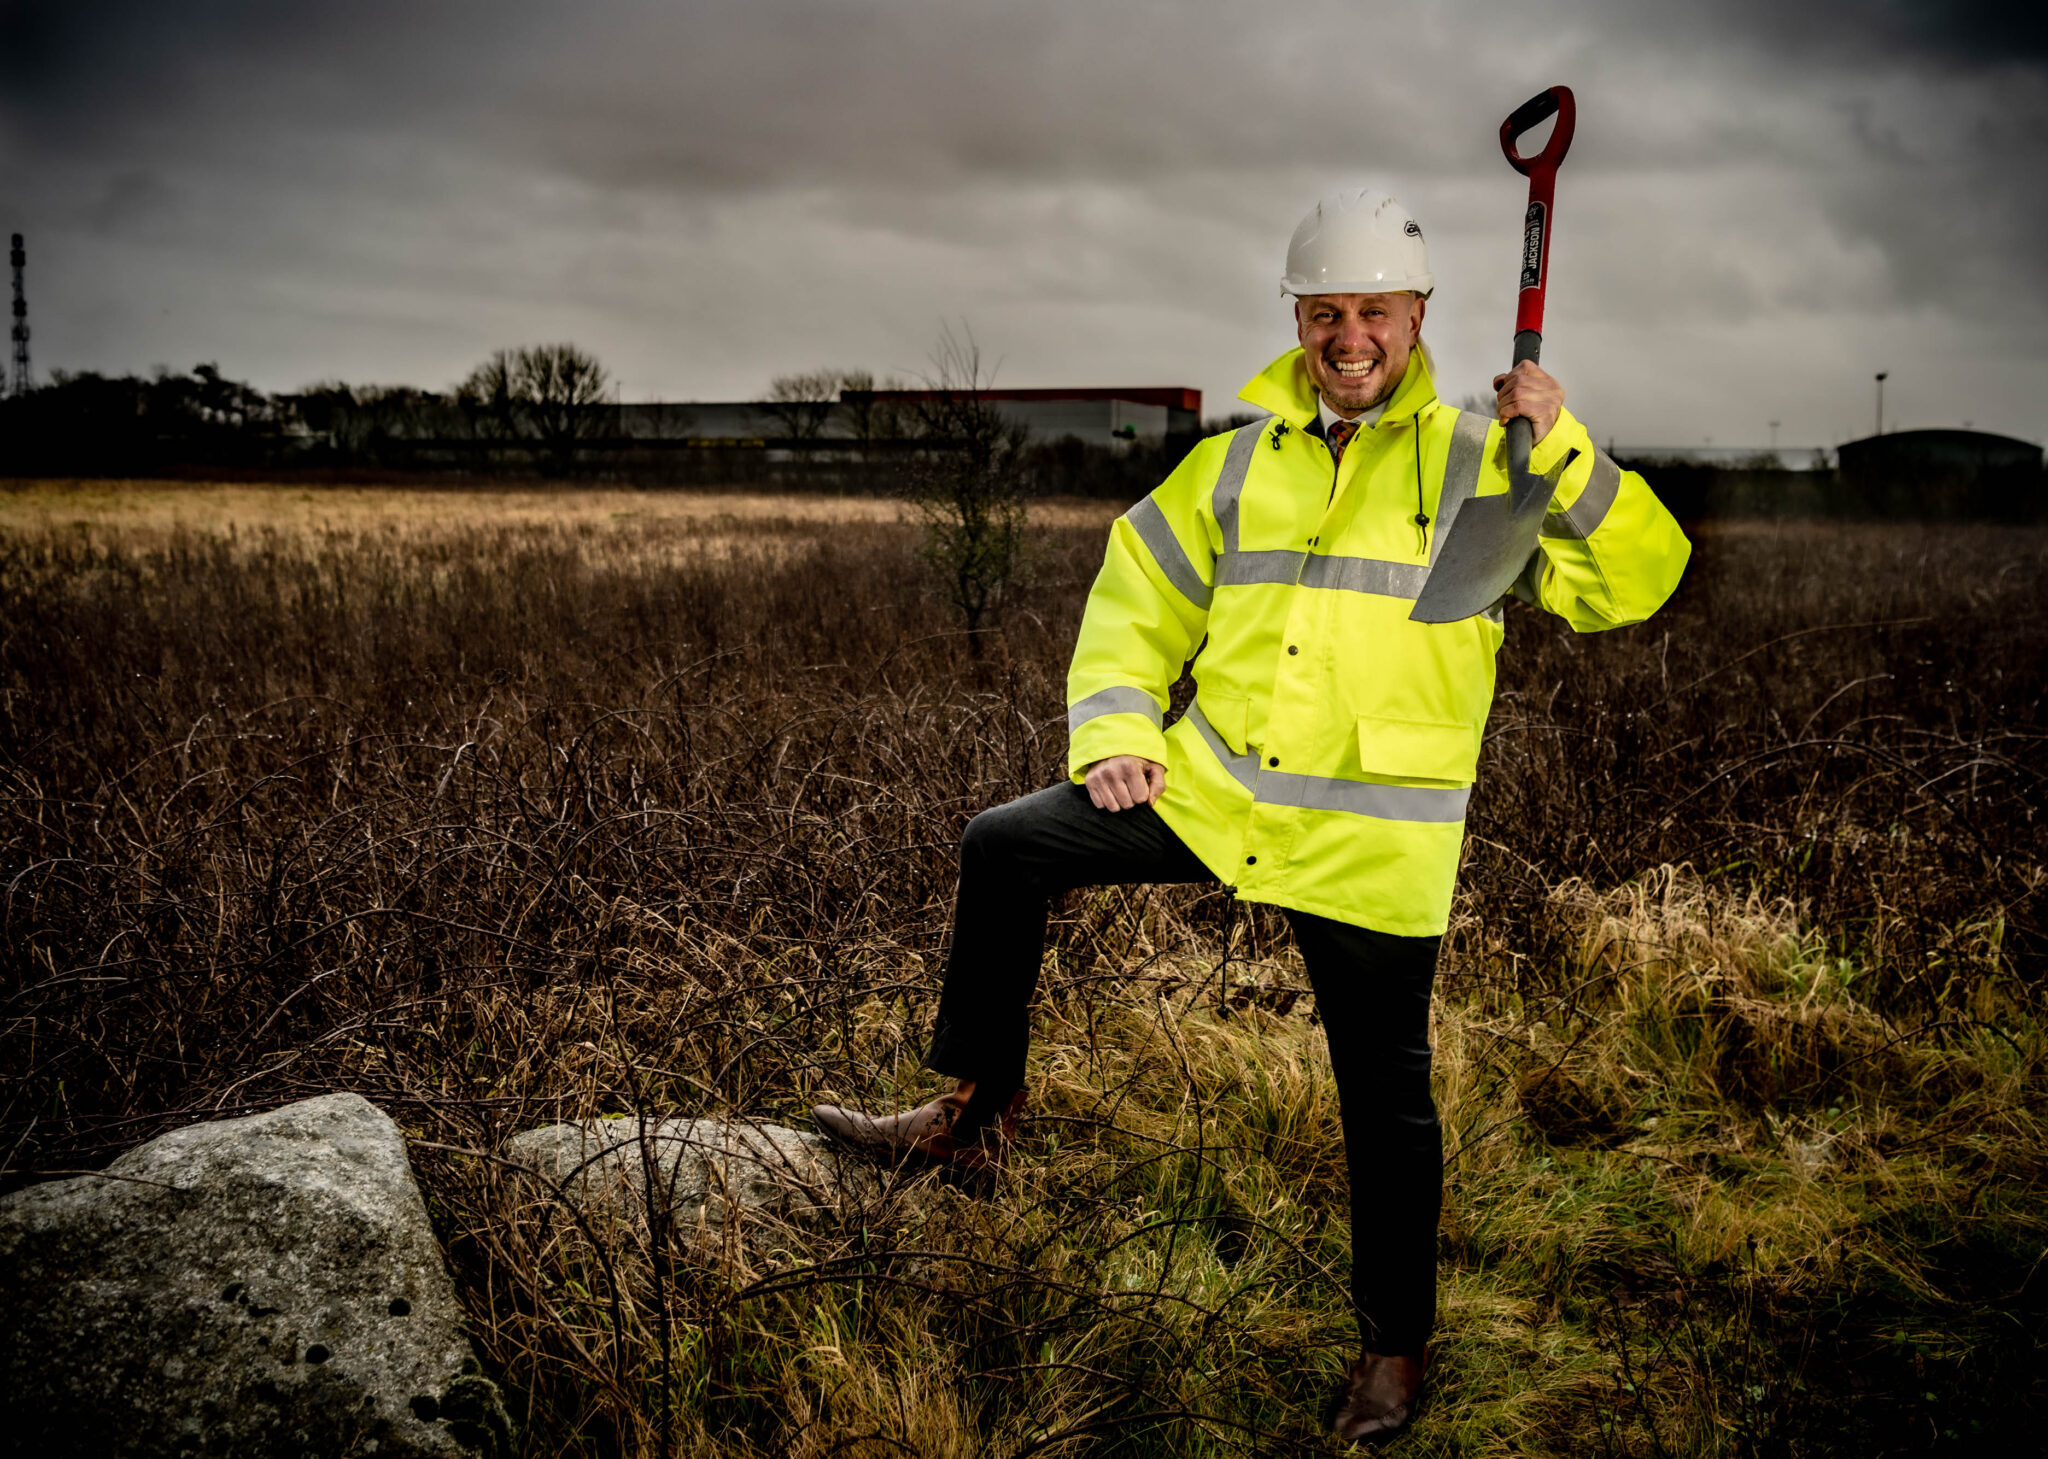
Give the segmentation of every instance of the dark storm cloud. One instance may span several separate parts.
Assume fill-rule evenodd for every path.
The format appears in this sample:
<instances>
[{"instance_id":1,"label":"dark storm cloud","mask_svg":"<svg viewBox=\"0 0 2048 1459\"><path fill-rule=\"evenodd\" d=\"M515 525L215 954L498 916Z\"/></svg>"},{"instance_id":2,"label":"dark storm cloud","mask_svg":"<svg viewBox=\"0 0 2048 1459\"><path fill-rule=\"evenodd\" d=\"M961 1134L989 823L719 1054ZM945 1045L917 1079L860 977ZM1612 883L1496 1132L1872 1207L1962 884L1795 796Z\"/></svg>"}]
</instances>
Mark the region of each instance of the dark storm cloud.
<instances>
[{"instance_id":1,"label":"dark storm cloud","mask_svg":"<svg viewBox=\"0 0 2048 1459\"><path fill-rule=\"evenodd\" d=\"M353 5L207 6L188 11L37 12L0 72L13 121L40 145L67 146L150 130L168 144L180 129L231 129L254 122L377 131L437 122L452 141L610 183L665 188L759 189L795 182L944 181L964 176L1107 176L1184 165L1259 165L1278 155L1389 146L1415 162L1456 155L1421 129L1337 123L1303 89L1342 83L1342 60L1300 34L1195 5L979 6L924 0L858 6L751 2L683 7L508 4L485 8ZM1417 106L1423 82L1398 70L1384 79L1398 108Z\"/></svg>"},{"instance_id":2,"label":"dark storm cloud","mask_svg":"<svg viewBox=\"0 0 2048 1459\"><path fill-rule=\"evenodd\" d=\"M645 389L736 394L773 372L832 361L914 369L939 317L966 313L1033 380L1179 377L1217 391L1284 343L1271 282L1293 216L1327 184L1383 177L1411 196L1429 224L1443 290L1430 326L1454 393L1483 379L1511 302L1515 186L1490 141L1502 111L1544 78L1579 88L1582 123L1561 199L1555 310L1581 327L1558 335L1583 397L1669 433L1700 403L1664 400L1648 382L1714 361L1711 412L1812 417L1816 439L1854 424L1824 415L1871 352L1903 339L1958 401L2012 380L2006 428L2031 430L2048 296L2036 264L2048 206L2034 181L2048 161L2048 25L2012 7L1897 4L1527 5L960 3L529 4L21 5L0 12L0 161L39 250L46 363L115 366L209 350L273 385L339 372L443 381L493 343L574 332Z\"/></svg>"},{"instance_id":3,"label":"dark storm cloud","mask_svg":"<svg viewBox=\"0 0 2048 1459\"><path fill-rule=\"evenodd\" d=\"M1972 67L1994 67L2048 59L2048 11L2003 0L1819 0L1815 3L1787 4L1780 0L1743 0L1699 9L1694 18L1710 25L1726 25L1752 38L1754 44L1782 46L1809 55L1881 56L1905 54ZM1649 8L1649 24L1668 18Z\"/></svg>"},{"instance_id":4,"label":"dark storm cloud","mask_svg":"<svg viewBox=\"0 0 2048 1459\"><path fill-rule=\"evenodd\" d=\"M404 5L307 1L292 5L17 5L0 58L0 105L20 137L63 150L147 132L167 146L192 130L321 127L376 133L437 123L437 136L613 183L669 188L1011 177L1113 177L1193 166L1348 165L1366 153L1383 165L1466 171L1494 163L1443 121L1492 116L1536 58L1581 66L1624 47L1667 56L1707 82L1724 106L1689 109L1684 93L1640 96L1610 143L1614 156L1653 143L1668 166L1783 146L1747 108L1741 82L1824 91L1843 78L1880 85L1889 74L2031 73L2017 110L1980 118L1994 144L2015 133L2040 146L2039 65L2048 23L1992 5L1724 3L1716 6L1378 7L1317 3L1272 8L1190 3L977 5L951 0L895 0L861 5L759 0L717 5ZM1902 140L1896 123L1865 120L1857 135L1874 143Z\"/></svg>"}]
</instances>

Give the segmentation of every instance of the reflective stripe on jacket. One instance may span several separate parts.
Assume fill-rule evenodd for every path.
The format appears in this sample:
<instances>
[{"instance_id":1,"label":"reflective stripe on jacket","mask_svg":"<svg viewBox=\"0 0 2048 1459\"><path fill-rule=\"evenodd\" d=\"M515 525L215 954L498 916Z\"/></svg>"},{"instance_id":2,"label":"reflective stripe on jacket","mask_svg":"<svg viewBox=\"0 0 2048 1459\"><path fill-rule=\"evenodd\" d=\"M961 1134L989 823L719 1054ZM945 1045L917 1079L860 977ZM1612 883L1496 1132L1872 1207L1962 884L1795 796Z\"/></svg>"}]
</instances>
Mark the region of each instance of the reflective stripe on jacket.
<instances>
[{"instance_id":1,"label":"reflective stripe on jacket","mask_svg":"<svg viewBox=\"0 0 2048 1459\"><path fill-rule=\"evenodd\" d=\"M1469 799L1504 632L1500 608L1463 622L1426 626L1407 617L1461 501L1508 490L1500 425L1440 403L1420 349L1377 426L1359 431L1334 471L1300 349L1276 360L1240 393L1275 418L1201 441L1162 485L1116 521L1087 605L1068 679L1071 777L1112 755L1135 754L1168 767L1158 814L1237 895L1400 935L1440 935L1447 927ZM1618 469L1567 411L1535 449L1531 466L1557 483L1536 556L1516 591L1584 632L1643 621L1670 596L1690 555L1688 540L1639 475ZM1162 733L1170 686L1199 647L1197 698L1188 714Z\"/></svg>"}]
</instances>

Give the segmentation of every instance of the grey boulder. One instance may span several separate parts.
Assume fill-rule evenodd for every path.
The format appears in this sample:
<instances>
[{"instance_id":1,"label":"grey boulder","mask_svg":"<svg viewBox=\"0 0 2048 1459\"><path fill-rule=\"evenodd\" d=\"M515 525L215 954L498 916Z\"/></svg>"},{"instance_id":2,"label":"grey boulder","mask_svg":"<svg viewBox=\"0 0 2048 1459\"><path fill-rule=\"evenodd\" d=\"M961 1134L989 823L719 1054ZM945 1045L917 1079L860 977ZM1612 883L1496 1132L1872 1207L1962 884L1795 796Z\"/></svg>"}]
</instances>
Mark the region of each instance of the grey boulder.
<instances>
[{"instance_id":1,"label":"grey boulder","mask_svg":"<svg viewBox=\"0 0 2048 1459\"><path fill-rule=\"evenodd\" d=\"M494 1386L480 1377L398 1128L361 1096L338 1094L303 1101L261 1115L184 1127L125 1154L102 1174L30 1186L0 1200L0 1423L15 1452L40 1455L444 1456L503 1453L511 1435Z\"/></svg>"},{"instance_id":2,"label":"grey boulder","mask_svg":"<svg viewBox=\"0 0 2048 1459\"><path fill-rule=\"evenodd\" d=\"M627 1117L556 1124L516 1134L506 1144L506 1157L535 1171L581 1211L619 1216L643 1215L650 1209L665 1208L683 1230L729 1230L737 1217L756 1213L783 1221L810 1224L839 1209L848 1200L868 1200L879 1192L879 1181L864 1167L842 1167L835 1149L824 1137L773 1124L685 1117L660 1120Z\"/></svg>"}]
</instances>

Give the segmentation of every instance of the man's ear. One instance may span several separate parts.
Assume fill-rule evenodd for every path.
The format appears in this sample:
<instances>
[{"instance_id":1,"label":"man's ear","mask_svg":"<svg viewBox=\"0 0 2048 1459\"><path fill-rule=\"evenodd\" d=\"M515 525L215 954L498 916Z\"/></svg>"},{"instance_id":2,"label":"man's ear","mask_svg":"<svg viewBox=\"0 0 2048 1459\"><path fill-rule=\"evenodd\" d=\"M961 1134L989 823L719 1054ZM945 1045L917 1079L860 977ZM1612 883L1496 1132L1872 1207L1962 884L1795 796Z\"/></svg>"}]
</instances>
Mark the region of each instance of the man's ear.
<instances>
[{"instance_id":1,"label":"man's ear","mask_svg":"<svg viewBox=\"0 0 2048 1459\"><path fill-rule=\"evenodd\" d=\"M1414 307L1411 314L1411 347L1419 343L1423 321L1426 311L1427 299L1416 294Z\"/></svg>"}]
</instances>

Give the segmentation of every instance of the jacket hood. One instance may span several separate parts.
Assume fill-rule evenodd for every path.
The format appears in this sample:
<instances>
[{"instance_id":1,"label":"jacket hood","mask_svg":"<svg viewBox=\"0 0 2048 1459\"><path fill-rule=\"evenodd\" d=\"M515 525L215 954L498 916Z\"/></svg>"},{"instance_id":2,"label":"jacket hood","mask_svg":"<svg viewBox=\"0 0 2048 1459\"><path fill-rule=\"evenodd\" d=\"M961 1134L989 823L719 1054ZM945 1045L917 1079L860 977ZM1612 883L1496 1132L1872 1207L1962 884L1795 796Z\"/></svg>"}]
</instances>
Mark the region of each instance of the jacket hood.
<instances>
[{"instance_id":1,"label":"jacket hood","mask_svg":"<svg viewBox=\"0 0 2048 1459\"><path fill-rule=\"evenodd\" d=\"M1319 417L1318 396L1305 364L1304 351L1298 346L1277 358L1243 387L1238 398L1282 418L1296 428L1305 429ZM1411 352L1407 371L1381 416L1381 423L1414 416L1437 398L1424 347L1419 344Z\"/></svg>"}]
</instances>

